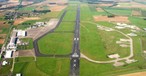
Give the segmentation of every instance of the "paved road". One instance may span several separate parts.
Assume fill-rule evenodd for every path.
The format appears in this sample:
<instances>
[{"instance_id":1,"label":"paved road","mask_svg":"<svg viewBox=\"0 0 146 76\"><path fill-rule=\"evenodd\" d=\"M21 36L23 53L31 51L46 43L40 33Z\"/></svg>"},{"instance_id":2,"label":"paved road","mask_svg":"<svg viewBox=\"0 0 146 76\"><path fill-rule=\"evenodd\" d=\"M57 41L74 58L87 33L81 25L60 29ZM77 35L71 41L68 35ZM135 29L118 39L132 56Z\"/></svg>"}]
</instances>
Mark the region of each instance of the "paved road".
<instances>
[{"instance_id":1,"label":"paved road","mask_svg":"<svg viewBox=\"0 0 146 76\"><path fill-rule=\"evenodd\" d=\"M67 11L65 10L61 17L60 16L59 22L58 22L56 27L43 35L35 40L34 41L33 43L34 47L35 55L41 57L70 57L70 54L66 55L49 55L40 53L38 45L38 40L39 40L43 37L49 33L55 32L53 31L59 26L63 19Z\"/></svg>"},{"instance_id":2,"label":"paved road","mask_svg":"<svg viewBox=\"0 0 146 76\"><path fill-rule=\"evenodd\" d=\"M80 63L80 55L79 44L80 40L79 42L80 38L79 39L80 35L80 7L79 5L77 9L76 22L74 34L74 42L72 52L70 63L70 76L79 76L79 69L80 65L79 67Z\"/></svg>"}]
</instances>

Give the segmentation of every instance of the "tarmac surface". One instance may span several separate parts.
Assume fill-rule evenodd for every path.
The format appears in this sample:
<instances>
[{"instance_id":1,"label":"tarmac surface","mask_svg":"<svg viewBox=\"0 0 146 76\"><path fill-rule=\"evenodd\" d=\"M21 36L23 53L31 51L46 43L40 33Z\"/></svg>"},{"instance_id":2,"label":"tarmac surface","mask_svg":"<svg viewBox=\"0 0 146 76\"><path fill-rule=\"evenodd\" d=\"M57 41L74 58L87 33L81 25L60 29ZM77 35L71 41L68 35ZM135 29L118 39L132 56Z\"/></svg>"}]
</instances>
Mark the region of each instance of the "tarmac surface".
<instances>
[{"instance_id":1,"label":"tarmac surface","mask_svg":"<svg viewBox=\"0 0 146 76\"><path fill-rule=\"evenodd\" d=\"M74 44L73 45L71 58L70 63L70 76L79 76L79 72L80 62L80 51L79 47L80 41L79 42L80 38L80 7L79 5L77 9L76 22L74 34Z\"/></svg>"}]
</instances>

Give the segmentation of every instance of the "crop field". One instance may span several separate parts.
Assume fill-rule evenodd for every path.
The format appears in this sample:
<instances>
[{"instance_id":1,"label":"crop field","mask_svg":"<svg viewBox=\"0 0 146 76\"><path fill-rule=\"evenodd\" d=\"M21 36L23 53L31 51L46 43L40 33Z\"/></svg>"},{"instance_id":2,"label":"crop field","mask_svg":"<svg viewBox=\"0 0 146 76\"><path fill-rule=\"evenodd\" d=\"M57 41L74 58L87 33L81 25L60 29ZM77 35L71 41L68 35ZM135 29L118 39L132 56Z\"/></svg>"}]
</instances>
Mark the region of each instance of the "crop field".
<instances>
[{"instance_id":1,"label":"crop field","mask_svg":"<svg viewBox=\"0 0 146 76\"><path fill-rule=\"evenodd\" d=\"M36 7L32 6L30 6L28 7L20 8L19 11L31 11L35 10Z\"/></svg>"},{"instance_id":2,"label":"crop field","mask_svg":"<svg viewBox=\"0 0 146 76\"><path fill-rule=\"evenodd\" d=\"M142 16L146 17L146 10L141 10Z\"/></svg>"},{"instance_id":3,"label":"crop field","mask_svg":"<svg viewBox=\"0 0 146 76\"><path fill-rule=\"evenodd\" d=\"M17 19L14 21L14 25L17 25L27 21L35 20L39 20L41 18L35 17L29 17L31 18L24 17L26 18L21 18Z\"/></svg>"},{"instance_id":4,"label":"crop field","mask_svg":"<svg viewBox=\"0 0 146 76\"><path fill-rule=\"evenodd\" d=\"M124 16L115 16L111 18L107 16L94 16L94 20L98 22L98 21L102 21L113 22L118 22L125 23L129 23L128 17Z\"/></svg>"},{"instance_id":5,"label":"crop field","mask_svg":"<svg viewBox=\"0 0 146 76\"><path fill-rule=\"evenodd\" d=\"M106 11L115 15L119 15L130 16L132 12L132 10L127 8L104 8L105 11L106 9Z\"/></svg>"},{"instance_id":6,"label":"crop field","mask_svg":"<svg viewBox=\"0 0 146 76\"><path fill-rule=\"evenodd\" d=\"M145 26L146 24L146 20L142 19L142 18L130 16L129 19L131 23L141 28L146 28L146 26Z\"/></svg>"},{"instance_id":7,"label":"crop field","mask_svg":"<svg viewBox=\"0 0 146 76\"><path fill-rule=\"evenodd\" d=\"M6 36L7 38L7 33L9 32L10 24L7 22L9 21L3 20L3 17L0 21L0 46L1 44L0 49L5 42Z\"/></svg>"},{"instance_id":8,"label":"crop field","mask_svg":"<svg viewBox=\"0 0 146 76\"><path fill-rule=\"evenodd\" d=\"M23 57L21 58L17 58L16 60L13 74L20 73L26 76L33 76L31 75L36 76L67 76L69 73L69 67L68 69L69 65L69 59L63 59L59 58L61 59L49 58L37 58L37 59L36 63L32 57Z\"/></svg>"}]
</instances>

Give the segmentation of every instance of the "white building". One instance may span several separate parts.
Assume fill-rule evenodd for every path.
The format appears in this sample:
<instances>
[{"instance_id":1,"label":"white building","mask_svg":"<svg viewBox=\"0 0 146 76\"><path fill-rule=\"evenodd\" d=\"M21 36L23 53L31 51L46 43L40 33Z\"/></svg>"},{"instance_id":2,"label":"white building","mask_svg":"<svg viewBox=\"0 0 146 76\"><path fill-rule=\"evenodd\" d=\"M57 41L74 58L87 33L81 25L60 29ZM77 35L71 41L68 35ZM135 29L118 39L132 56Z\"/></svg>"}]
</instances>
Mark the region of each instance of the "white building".
<instances>
[{"instance_id":1,"label":"white building","mask_svg":"<svg viewBox=\"0 0 146 76\"><path fill-rule=\"evenodd\" d=\"M26 35L26 31L20 30L18 30L17 33L17 37L25 37Z\"/></svg>"},{"instance_id":2,"label":"white building","mask_svg":"<svg viewBox=\"0 0 146 76\"><path fill-rule=\"evenodd\" d=\"M21 73L17 73L16 76L21 76Z\"/></svg>"},{"instance_id":3,"label":"white building","mask_svg":"<svg viewBox=\"0 0 146 76\"><path fill-rule=\"evenodd\" d=\"M35 25L39 27L46 25L45 24L45 22L36 22Z\"/></svg>"},{"instance_id":4,"label":"white building","mask_svg":"<svg viewBox=\"0 0 146 76\"><path fill-rule=\"evenodd\" d=\"M12 58L12 55L13 51L11 51L7 50L5 56L5 58Z\"/></svg>"},{"instance_id":5,"label":"white building","mask_svg":"<svg viewBox=\"0 0 146 76\"><path fill-rule=\"evenodd\" d=\"M8 64L8 62L7 61L3 61L2 64L4 66Z\"/></svg>"},{"instance_id":6,"label":"white building","mask_svg":"<svg viewBox=\"0 0 146 76\"><path fill-rule=\"evenodd\" d=\"M12 49L10 50L16 51L16 46L17 38L13 37L12 36L8 45L7 44L7 49Z\"/></svg>"}]
</instances>

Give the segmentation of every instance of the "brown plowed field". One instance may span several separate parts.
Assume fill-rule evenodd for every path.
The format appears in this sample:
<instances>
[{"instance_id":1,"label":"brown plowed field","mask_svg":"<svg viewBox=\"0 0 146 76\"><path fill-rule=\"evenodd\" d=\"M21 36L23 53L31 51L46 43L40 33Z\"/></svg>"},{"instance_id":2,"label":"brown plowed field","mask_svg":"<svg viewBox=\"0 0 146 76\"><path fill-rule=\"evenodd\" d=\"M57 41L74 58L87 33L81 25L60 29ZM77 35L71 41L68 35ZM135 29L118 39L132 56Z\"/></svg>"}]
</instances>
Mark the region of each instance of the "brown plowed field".
<instances>
[{"instance_id":1,"label":"brown plowed field","mask_svg":"<svg viewBox=\"0 0 146 76\"><path fill-rule=\"evenodd\" d=\"M24 17L26 18L21 18L17 19L14 21L14 25L17 25L22 23L26 21L33 20L39 20L41 18L35 17L29 17L31 18Z\"/></svg>"},{"instance_id":2,"label":"brown plowed field","mask_svg":"<svg viewBox=\"0 0 146 76\"><path fill-rule=\"evenodd\" d=\"M117 16L110 18L106 16L95 16L93 17L95 21L103 21L114 22L118 22L129 23L128 17L124 16Z\"/></svg>"}]
</instances>

